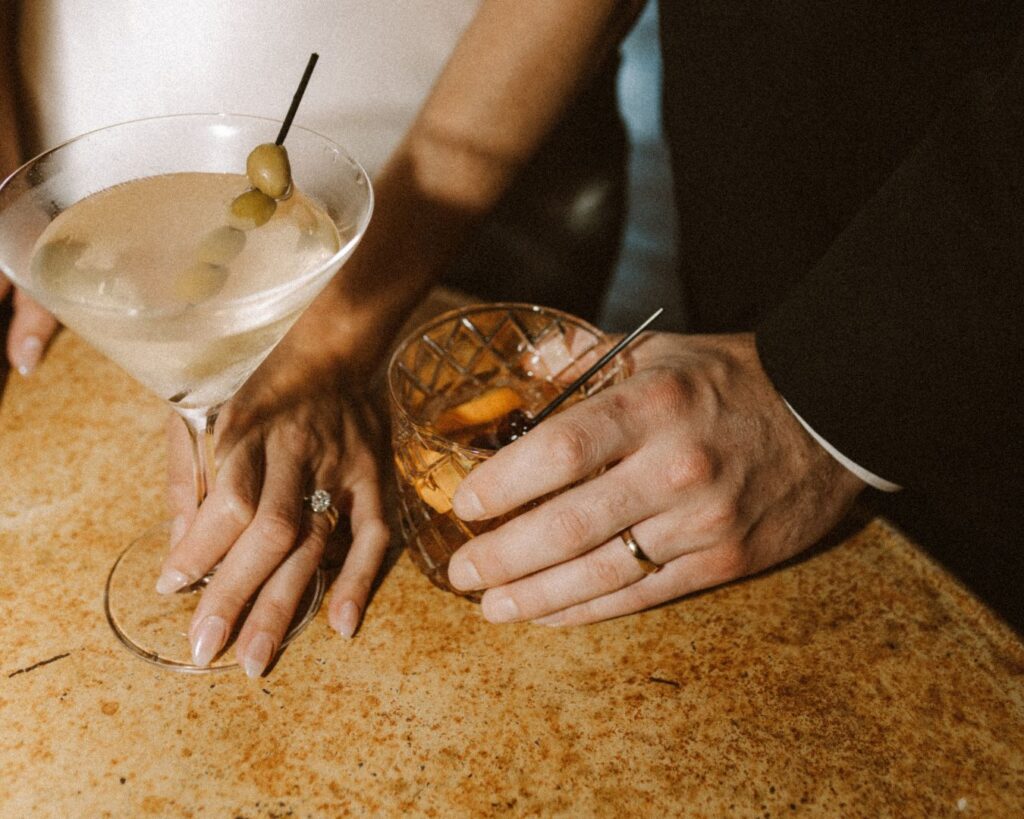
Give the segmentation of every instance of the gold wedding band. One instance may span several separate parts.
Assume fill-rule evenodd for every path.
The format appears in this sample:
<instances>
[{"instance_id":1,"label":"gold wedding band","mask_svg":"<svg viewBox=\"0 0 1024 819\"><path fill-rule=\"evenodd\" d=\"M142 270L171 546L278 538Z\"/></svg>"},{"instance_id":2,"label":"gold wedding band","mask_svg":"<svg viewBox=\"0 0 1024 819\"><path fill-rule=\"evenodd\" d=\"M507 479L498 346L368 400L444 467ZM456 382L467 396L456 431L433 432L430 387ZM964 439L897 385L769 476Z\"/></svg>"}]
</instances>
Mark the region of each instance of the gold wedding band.
<instances>
[{"instance_id":1,"label":"gold wedding band","mask_svg":"<svg viewBox=\"0 0 1024 819\"><path fill-rule=\"evenodd\" d=\"M644 573L649 575L658 572L662 567L650 559L643 551L635 539L630 528L625 528L619 535L625 545Z\"/></svg>"},{"instance_id":2,"label":"gold wedding band","mask_svg":"<svg viewBox=\"0 0 1024 819\"><path fill-rule=\"evenodd\" d=\"M329 526L329 533L333 533L336 528L340 515L336 507L333 505L331 496L326 490L318 489L309 496L304 497L304 501L314 514L323 514L327 519Z\"/></svg>"}]
</instances>

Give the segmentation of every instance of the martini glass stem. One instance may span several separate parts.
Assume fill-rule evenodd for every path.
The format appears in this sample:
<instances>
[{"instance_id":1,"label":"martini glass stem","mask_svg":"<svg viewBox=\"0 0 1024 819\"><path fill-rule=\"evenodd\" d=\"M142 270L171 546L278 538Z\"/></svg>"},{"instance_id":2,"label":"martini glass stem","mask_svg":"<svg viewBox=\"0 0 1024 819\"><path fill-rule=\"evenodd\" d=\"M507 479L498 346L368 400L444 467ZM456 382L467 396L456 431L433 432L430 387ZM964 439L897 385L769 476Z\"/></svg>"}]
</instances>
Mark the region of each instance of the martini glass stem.
<instances>
[{"instance_id":1,"label":"martini glass stem","mask_svg":"<svg viewBox=\"0 0 1024 819\"><path fill-rule=\"evenodd\" d=\"M213 455L213 440L214 426L219 412L218 408L177 409L188 431L191 447L193 471L193 481L197 508L203 503L215 478L215 459Z\"/></svg>"}]
</instances>

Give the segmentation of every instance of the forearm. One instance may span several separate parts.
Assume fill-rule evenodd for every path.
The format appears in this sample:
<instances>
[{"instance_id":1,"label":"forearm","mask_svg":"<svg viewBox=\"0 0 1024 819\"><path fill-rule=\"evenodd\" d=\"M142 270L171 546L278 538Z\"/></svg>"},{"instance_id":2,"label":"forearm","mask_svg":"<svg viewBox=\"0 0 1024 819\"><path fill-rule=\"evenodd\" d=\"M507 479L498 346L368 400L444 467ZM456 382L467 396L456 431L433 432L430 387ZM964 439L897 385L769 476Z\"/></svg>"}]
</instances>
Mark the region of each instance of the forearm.
<instances>
[{"instance_id":1,"label":"forearm","mask_svg":"<svg viewBox=\"0 0 1024 819\"><path fill-rule=\"evenodd\" d=\"M375 367L407 314L432 284L480 219L495 205L559 119L576 92L615 47L639 11L643 3L585 0L562 2L491 0L485 2L463 37L411 129L375 181L376 207L373 221L357 253L303 319L292 340L330 350L358 369Z\"/></svg>"}]
</instances>

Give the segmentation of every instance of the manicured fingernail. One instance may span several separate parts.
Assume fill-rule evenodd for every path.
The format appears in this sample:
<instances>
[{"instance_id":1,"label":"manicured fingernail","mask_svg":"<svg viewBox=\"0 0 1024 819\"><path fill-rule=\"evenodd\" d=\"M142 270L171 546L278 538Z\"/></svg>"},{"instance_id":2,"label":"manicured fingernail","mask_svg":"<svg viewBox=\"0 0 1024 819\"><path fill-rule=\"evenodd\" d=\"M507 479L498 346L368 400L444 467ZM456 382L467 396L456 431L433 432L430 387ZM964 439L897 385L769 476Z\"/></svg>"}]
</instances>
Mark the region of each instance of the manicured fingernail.
<instances>
[{"instance_id":1,"label":"manicured fingernail","mask_svg":"<svg viewBox=\"0 0 1024 819\"><path fill-rule=\"evenodd\" d=\"M560 612L556 613L532 620L534 624L542 625L552 627L562 625L564 621L564 615Z\"/></svg>"},{"instance_id":2,"label":"manicured fingernail","mask_svg":"<svg viewBox=\"0 0 1024 819\"><path fill-rule=\"evenodd\" d=\"M483 598L482 611L486 619L493 623L502 623L512 621L518 619L519 615L519 608L515 601L510 597L500 597L496 599L490 595Z\"/></svg>"},{"instance_id":3,"label":"manicured fingernail","mask_svg":"<svg viewBox=\"0 0 1024 819\"><path fill-rule=\"evenodd\" d=\"M171 521L169 534L170 544L172 547L180 541L186 530L186 518L182 515L178 515Z\"/></svg>"},{"instance_id":4,"label":"manicured fingernail","mask_svg":"<svg viewBox=\"0 0 1024 819\"><path fill-rule=\"evenodd\" d=\"M481 587L482 583L479 573L472 561L467 558L459 558L454 560L449 564L448 574L448 578L451 584L457 588L463 590L472 590Z\"/></svg>"},{"instance_id":5,"label":"manicured fingernail","mask_svg":"<svg viewBox=\"0 0 1024 819\"><path fill-rule=\"evenodd\" d=\"M23 376L29 375L36 367L41 357L43 348L43 342L38 336L30 335L25 338L14 354L15 364L19 373Z\"/></svg>"},{"instance_id":6,"label":"manicured fingernail","mask_svg":"<svg viewBox=\"0 0 1024 819\"><path fill-rule=\"evenodd\" d=\"M156 586L156 591L160 594L170 594L176 592L190 584L190 579L186 575L179 571L172 569L167 569L162 572L157 581Z\"/></svg>"},{"instance_id":7,"label":"manicured fingernail","mask_svg":"<svg viewBox=\"0 0 1024 819\"><path fill-rule=\"evenodd\" d=\"M358 625L360 613L358 606L350 600L345 602L333 612L330 618L331 625L338 633L347 638L352 638Z\"/></svg>"},{"instance_id":8,"label":"manicured fingernail","mask_svg":"<svg viewBox=\"0 0 1024 819\"><path fill-rule=\"evenodd\" d=\"M464 520L475 520L484 516L484 510L480 501L476 494L469 489L460 487L456 492L453 498L453 510L458 517Z\"/></svg>"},{"instance_id":9,"label":"manicured fingernail","mask_svg":"<svg viewBox=\"0 0 1024 819\"><path fill-rule=\"evenodd\" d=\"M228 635L227 623L222 617L211 615L203 619L195 631L192 643L192 658L195 665L202 667L206 667L222 647Z\"/></svg>"},{"instance_id":10,"label":"manicured fingernail","mask_svg":"<svg viewBox=\"0 0 1024 819\"><path fill-rule=\"evenodd\" d=\"M247 676L251 679L258 678L268 666L275 652L276 646L272 637L265 632L259 632L249 643L243 663L243 667Z\"/></svg>"}]
</instances>

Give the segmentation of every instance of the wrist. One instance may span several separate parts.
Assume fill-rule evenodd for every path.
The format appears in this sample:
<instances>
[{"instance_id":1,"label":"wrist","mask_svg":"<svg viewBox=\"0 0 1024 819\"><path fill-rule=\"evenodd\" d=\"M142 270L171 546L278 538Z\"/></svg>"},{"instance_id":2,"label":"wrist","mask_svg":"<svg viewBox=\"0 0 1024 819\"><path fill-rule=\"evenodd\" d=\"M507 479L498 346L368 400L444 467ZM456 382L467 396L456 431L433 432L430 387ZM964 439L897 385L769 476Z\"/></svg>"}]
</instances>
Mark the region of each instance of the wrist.
<instances>
[{"instance_id":1,"label":"wrist","mask_svg":"<svg viewBox=\"0 0 1024 819\"><path fill-rule=\"evenodd\" d=\"M383 288L376 292L370 289L358 296L361 287L352 283L345 268L324 290L299 319L282 344L288 356L305 362L310 370L321 372L341 372L349 376L368 378L384 367L395 336L419 301L427 285Z\"/></svg>"},{"instance_id":2,"label":"wrist","mask_svg":"<svg viewBox=\"0 0 1024 819\"><path fill-rule=\"evenodd\" d=\"M852 502L871 482L865 480L859 469L849 469L850 461L842 457L806 424L777 389L762 364L757 351L755 336L752 332L731 337L738 340L739 360L756 374L754 379L756 393L755 401L762 406L771 407L769 417L773 419L774 435L795 458L794 467L818 475L829 485L831 494L844 499L844 503Z\"/></svg>"},{"instance_id":3,"label":"wrist","mask_svg":"<svg viewBox=\"0 0 1024 819\"><path fill-rule=\"evenodd\" d=\"M889 493L901 491L902 487L883 478L871 472L840 452L812 428L795 410L788 402L783 399L787 408L793 416L813 439L835 460L863 483L880 491Z\"/></svg>"}]
</instances>

